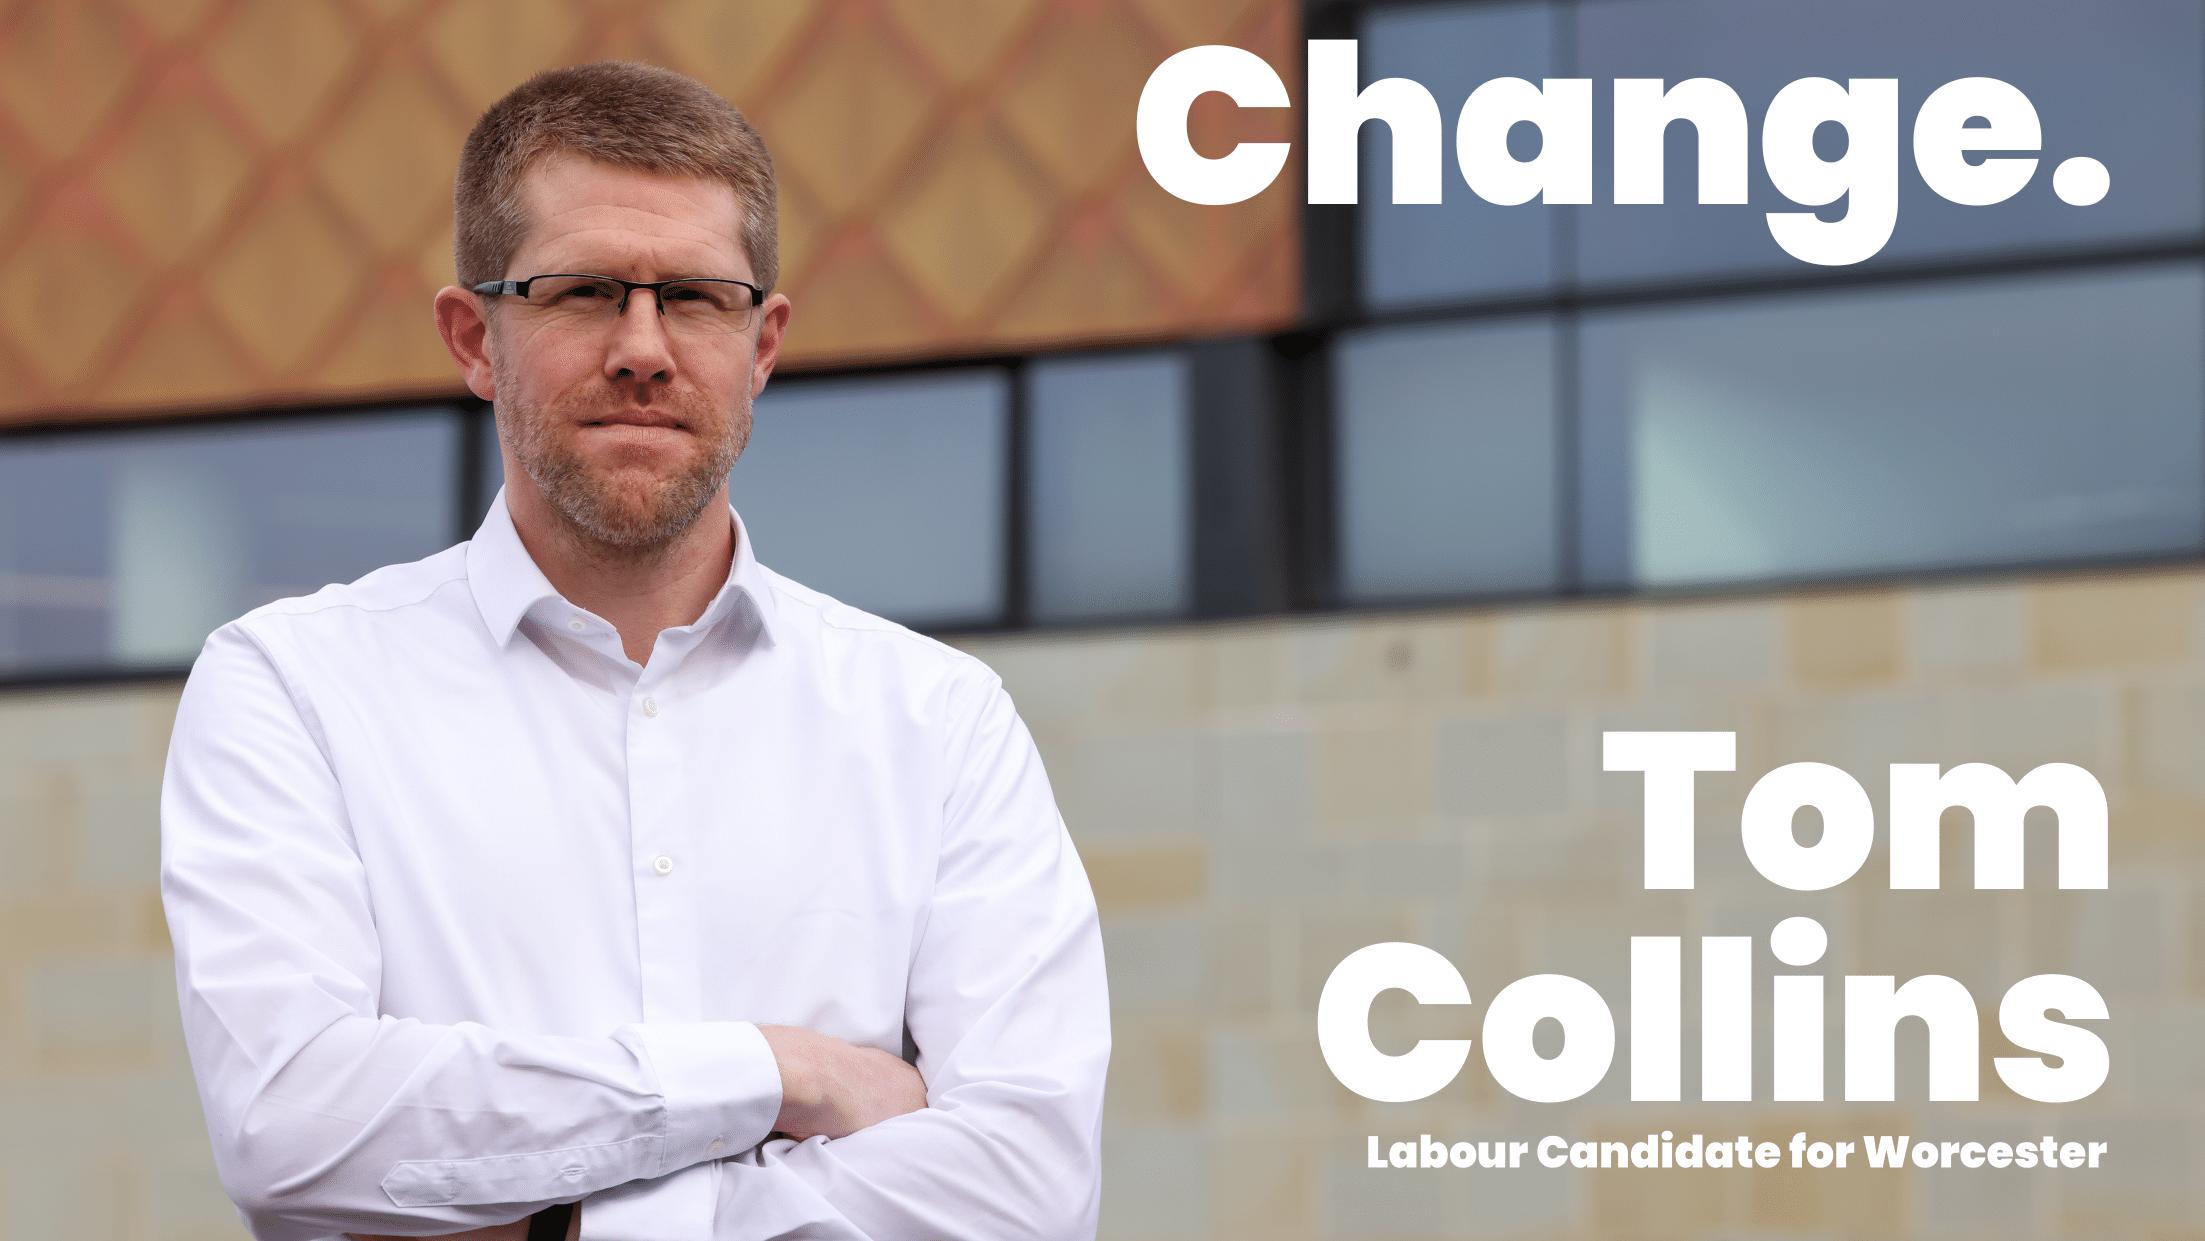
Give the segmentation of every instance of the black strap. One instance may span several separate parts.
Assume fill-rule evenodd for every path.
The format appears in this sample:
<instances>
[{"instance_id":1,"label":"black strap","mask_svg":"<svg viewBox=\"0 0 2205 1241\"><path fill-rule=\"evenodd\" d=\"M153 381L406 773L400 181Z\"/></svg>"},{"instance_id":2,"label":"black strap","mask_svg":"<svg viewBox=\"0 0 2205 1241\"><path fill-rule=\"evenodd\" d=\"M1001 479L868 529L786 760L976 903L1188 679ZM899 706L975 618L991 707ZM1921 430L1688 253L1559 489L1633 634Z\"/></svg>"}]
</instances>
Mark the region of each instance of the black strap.
<instances>
[{"instance_id":1,"label":"black strap","mask_svg":"<svg viewBox=\"0 0 2205 1241\"><path fill-rule=\"evenodd\" d=\"M526 1241L564 1241L574 1208L572 1203L552 1205L532 1215Z\"/></svg>"}]
</instances>

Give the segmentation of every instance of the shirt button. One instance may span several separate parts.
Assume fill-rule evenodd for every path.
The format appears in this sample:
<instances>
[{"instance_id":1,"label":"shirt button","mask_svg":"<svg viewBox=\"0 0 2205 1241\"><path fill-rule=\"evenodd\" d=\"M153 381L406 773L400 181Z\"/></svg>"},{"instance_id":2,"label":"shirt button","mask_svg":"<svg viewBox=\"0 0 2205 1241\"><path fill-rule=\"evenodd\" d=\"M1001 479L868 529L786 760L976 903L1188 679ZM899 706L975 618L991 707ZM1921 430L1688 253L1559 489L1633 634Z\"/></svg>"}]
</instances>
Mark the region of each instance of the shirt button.
<instances>
[{"instance_id":1,"label":"shirt button","mask_svg":"<svg viewBox=\"0 0 2205 1241\"><path fill-rule=\"evenodd\" d=\"M717 1154L723 1150L725 1146L724 1140L716 1137L708 1145L706 1149L708 1154Z\"/></svg>"},{"instance_id":2,"label":"shirt button","mask_svg":"<svg viewBox=\"0 0 2205 1241\"><path fill-rule=\"evenodd\" d=\"M652 865L655 871L661 875L669 874L674 867L674 861L670 856L662 854L654 858Z\"/></svg>"},{"instance_id":3,"label":"shirt button","mask_svg":"<svg viewBox=\"0 0 2205 1241\"><path fill-rule=\"evenodd\" d=\"M646 696L642 701L642 711L648 717L654 718L659 714L659 710L654 697Z\"/></svg>"},{"instance_id":4,"label":"shirt button","mask_svg":"<svg viewBox=\"0 0 2205 1241\"><path fill-rule=\"evenodd\" d=\"M568 622L568 626L572 631L580 632L586 628L586 623L582 617L574 616Z\"/></svg>"}]
</instances>

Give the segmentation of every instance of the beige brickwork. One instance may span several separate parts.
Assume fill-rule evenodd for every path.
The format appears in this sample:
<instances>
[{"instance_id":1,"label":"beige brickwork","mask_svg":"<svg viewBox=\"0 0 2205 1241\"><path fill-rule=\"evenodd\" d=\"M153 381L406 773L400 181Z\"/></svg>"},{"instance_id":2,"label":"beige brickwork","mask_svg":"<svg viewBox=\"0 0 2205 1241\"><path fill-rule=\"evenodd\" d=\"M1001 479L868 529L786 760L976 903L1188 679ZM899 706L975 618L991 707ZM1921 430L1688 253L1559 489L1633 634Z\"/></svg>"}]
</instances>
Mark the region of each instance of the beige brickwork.
<instances>
[{"instance_id":1,"label":"beige brickwork","mask_svg":"<svg viewBox=\"0 0 2205 1241\"><path fill-rule=\"evenodd\" d=\"M1718 600L1595 602L966 641L1001 673L1035 735L1102 904L1117 1028L1106 1125L1106 1238L1936 1238L2168 1238L2200 1235L2205 1164L2205 762L2205 570L1890 585ZM0 1236L111 1241L242 1238L214 1177L180 1038L156 884L158 783L174 684L0 695L0 1112L5 1114ZM1983 1018L1980 1104L1926 1104L1923 1036L1901 1037L1897 1104L1698 1104L1695 1020L1688 991L1683 1104L1631 1104L1625 1050L1601 1086L1572 1104L1529 1105L1498 1089L1476 1055L1454 1085L1420 1104L1373 1105L1337 1084L1316 1048L1315 999L1330 968L1356 946L1397 937L1431 945L1459 965L1479 1002L1526 973L1582 976L1626 1022L1629 936L1717 934L1756 937L1796 913L1828 928L1830 1094L1843 1092L1838 974L1948 972L1971 988ZM1759 878L1737 847L1737 814L1754 776L1801 759L1845 768L1883 809L1890 762L2083 763L2105 784L2112 816L2112 891L2058 892L2049 830L2032 826L2027 890L1975 893L1965 816L1944 825L1942 892L1890 892L1883 839L1859 877L1825 893L1789 893ZM1546 1134L1625 1141L1661 1129L1777 1140L1889 1132L1964 1141L2057 1135L2112 1144L2098 1172L1373 1171L1363 1166L1365 1137L1533 1141ZM2079 973L2107 996L2112 1076L2092 1099L2056 1108L2020 1099L1996 1078L1998 1000L2008 984L2039 971ZM1642 890L1637 779L1599 771L1604 729L1735 729L1741 770L1700 779L1696 890ZM1391 1050L1417 1037L1476 1037L1481 1010L1418 1009L1395 994L1374 1011L1375 1036Z\"/></svg>"}]
</instances>

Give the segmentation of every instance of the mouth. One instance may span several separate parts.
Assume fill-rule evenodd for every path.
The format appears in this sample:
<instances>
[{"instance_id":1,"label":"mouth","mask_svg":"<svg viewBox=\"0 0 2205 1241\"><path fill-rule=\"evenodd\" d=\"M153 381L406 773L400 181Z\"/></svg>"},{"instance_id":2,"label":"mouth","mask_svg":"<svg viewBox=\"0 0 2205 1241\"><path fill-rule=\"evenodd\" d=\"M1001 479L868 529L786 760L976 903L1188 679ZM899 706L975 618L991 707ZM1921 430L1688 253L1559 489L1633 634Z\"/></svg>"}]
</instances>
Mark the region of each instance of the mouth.
<instances>
[{"instance_id":1,"label":"mouth","mask_svg":"<svg viewBox=\"0 0 2205 1241\"><path fill-rule=\"evenodd\" d=\"M621 426L676 430L687 430L686 426L670 415L653 411L629 410L582 422L584 427L614 427Z\"/></svg>"}]
</instances>

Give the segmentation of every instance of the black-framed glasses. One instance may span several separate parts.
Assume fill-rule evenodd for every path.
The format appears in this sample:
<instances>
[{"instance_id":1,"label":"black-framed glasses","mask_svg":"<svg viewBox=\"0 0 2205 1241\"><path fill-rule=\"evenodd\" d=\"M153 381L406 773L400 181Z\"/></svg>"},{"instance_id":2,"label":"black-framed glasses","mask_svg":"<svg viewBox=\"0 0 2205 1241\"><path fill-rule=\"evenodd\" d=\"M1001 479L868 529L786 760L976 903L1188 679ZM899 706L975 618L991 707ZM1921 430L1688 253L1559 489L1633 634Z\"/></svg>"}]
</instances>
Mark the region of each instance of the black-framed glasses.
<instances>
[{"instance_id":1,"label":"black-framed glasses","mask_svg":"<svg viewBox=\"0 0 2205 1241\"><path fill-rule=\"evenodd\" d=\"M726 278L680 278L646 283L586 273L550 273L519 280L495 280L474 285L472 291L483 295L517 297L549 326L584 330L605 327L623 314L630 294L637 290L651 290L663 319L672 330L701 335L741 331L748 326L754 309L764 301L764 290L748 282Z\"/></svg>"}]
</instances>

